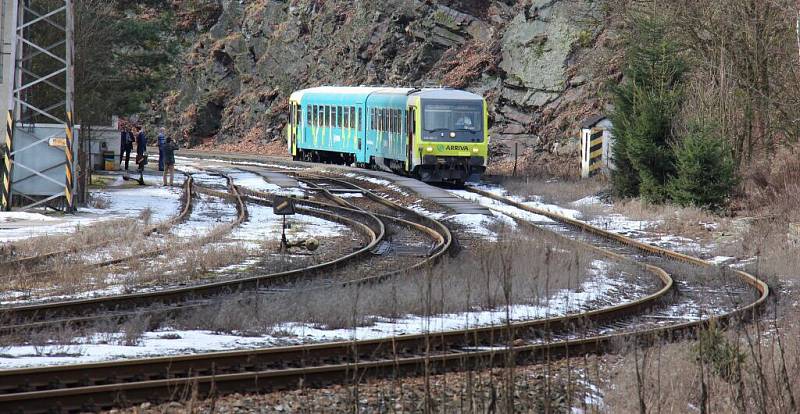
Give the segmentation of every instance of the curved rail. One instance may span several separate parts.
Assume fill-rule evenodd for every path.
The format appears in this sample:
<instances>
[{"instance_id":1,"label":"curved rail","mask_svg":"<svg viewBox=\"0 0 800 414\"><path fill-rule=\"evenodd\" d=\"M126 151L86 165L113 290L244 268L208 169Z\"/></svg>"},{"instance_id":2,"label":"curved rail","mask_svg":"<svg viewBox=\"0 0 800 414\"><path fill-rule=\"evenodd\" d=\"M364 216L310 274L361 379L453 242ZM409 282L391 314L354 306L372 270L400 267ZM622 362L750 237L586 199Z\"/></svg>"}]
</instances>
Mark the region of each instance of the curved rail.
<instances>
[{"instance_id":1,"label":"curved rail","mask_svg":"<svg viewBox=\"0 0 800 414\"><path fill-rule=\"evenodd\" d=\"M669 258L681 262L708 268L715 266L701 259L637 241L628 237L601 229L584 222L556 214L549 211L532 207L489 192L471 187L466 187L467 191L504 203L508 205L564 223L604 238L610 239L622 244L650 254ZM770 293L770 288L766 283L750 273L736 269L730 269L738 276L740 280L753 288L759 293L759 297L753 302L728 314L715 318L723 322L737 316L741 316L746 319L754 317L756 312L765 302Z\"/></svg>"},{"instance_id":2,"label":"curved rail","mask_svg":"<svg viewBox=\"0 0 800 414\"><path fill-rule=\"evenodd\" d=\"M55 320L54 316L60 317L102 312L111 312L158 304L174 305L213 296L257 289L269 284L287 281L295 281L303 277L310 277L315 274L367 254L379 243L385 231L382 222L373 215L353 210L345 212L365 218L366 224L323 209L332 209L341 213L344 209L301 200L299 203L312 205L308 208L298 207L303 213L344 224L365 235L370 240L365 246L356 251L329 261L299 269L263 275L161 290L154 292L147 292L113 296L27 305L4 308L0 308L0 314L10 320L21 321L16 325L3 327L2 331L28 329L73 322L73 318ZM235 195L198 187L196 191L216 196L234 197L241 202L242 206L247 195L242 195L240 188L231 183L230 189ZM102 316L77 319L84 323L91 320L104 318ZM206 236L207 242L219 236L220 232ZM266 199L259 201L271 205ZM240 214L239 220L244 220L244 216ZM377 233L372 227L378 228Z\"/></svg>"}]
</instances>

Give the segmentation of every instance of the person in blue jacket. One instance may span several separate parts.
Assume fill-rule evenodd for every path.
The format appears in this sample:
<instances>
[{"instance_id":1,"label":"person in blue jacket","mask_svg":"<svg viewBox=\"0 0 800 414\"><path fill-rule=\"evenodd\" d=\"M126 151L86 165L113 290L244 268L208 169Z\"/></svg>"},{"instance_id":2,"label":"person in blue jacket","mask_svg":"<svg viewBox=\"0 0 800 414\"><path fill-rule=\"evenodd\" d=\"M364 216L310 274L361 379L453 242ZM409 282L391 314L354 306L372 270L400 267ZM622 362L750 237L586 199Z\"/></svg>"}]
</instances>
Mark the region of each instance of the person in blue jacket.
<instances>
[{"instance_id":1,"label":"person in blue jacket","mask_svg":"<svg viewBox=\"0 0 800 414\"><path fill-rule=\"evenodd\" d=\"M164 159L165 155L166 133L165 128L161 127L159 131L158 138L159 160L158 165L159 163L159 171L164 171L165 167Z\"/></svg>"}]
</instances>

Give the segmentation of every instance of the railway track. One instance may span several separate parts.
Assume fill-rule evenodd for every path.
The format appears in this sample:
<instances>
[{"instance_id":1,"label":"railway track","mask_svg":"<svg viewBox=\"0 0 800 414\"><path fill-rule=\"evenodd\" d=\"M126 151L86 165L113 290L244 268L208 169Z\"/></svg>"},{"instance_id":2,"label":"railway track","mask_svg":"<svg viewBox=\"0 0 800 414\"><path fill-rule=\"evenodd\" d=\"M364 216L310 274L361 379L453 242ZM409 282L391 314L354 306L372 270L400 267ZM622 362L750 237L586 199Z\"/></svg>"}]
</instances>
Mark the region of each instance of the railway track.
<instances>
[{"instance_id":1,"label":"railway track","mask_svg":"<svg viewBox=\"0 0 800 414\"><path fill-rule=\"evenodd\" d=\"M372 376L405 375L491 367L587 353L603 352L622 340L649 342L673 338L703 327L710 319L691 321L631 330L631 325L624 325L611 333L604 333L605 328L655 308L672 290L673 282L668 272L658 266L646 263L641 266L663 281L663 289L642 299L608 308L563 317L511 323L503 325L372 340L329 343L288 347L123 361L82 365L0 371L0 412L46 412L54 409L66 411L92 410L144 401L167 400L185 390L195 390L201 395L233 392L266 391L357 382ZM529 212L550 218L556 222L549 230L574 239L581 244L594 243L593 249L620 260L631 260L650 256L703 268L711 266L701 260L638 242L553 213L539 210L474 189L480 194ZM768 286L750 274L732 269L732 275L758 293L753 301L713 317L719 323L735 322L753 317L770 292ZM315 190L352 214L365 211L343 206L348 202L334 195L336 189L317 181ZM271 195L238 188L244 199L269 204ZM358 191L375 203L383 203L369 195L369 191L348 185L350 191ZM383 223L390 215L369 213ZM346 183L324 178L330 183L344 187ZM302 201L318 208L323 204L310 201ZM371 283L373 280L351 281L347 283ZM631 249L637 251L641 256L630 255ZM372 248L381 240L375 236Z\"/></svg>"},{"instance_id":2,"label":"railway track","mask_svg":"<svg viewBox=\"0 0 800 414\"><path fill-rule=\"evenodd\" d=\"M9 325L4 325L0 330L7 333L46 328L50 326L71 325L80 325L111 318L119 319L145 313L147 308L153 308L154 312L162 314L170 309L181 311L208 303L207 299L219 296L227 296L233 293L256 290L275 283L284 283L304 278L311 278L319 272L342 265L350 260L368 254L378 241L378 236L373 228L381 228L380 221L360 212L349 212L351 216L359 217L360 221L340 214L339 209L325 206L317 206L313 208L301 207L297 209L303 213L344 224L365 235L369 242L359 250L327 262L300 269L242 278L167 289L157 291L78 300L62 301L4 308L0 312L4 319L12 321ZM240 200L242 206L246 200L232 184L230 194L206 188L197 188L196 191L216 196L228 196ZM270 201L260 200L263 204L271 205ZM207 235L212 239L221 234ZM244 219L240 213L240 220Z\"/></svg>"}]
</instances>

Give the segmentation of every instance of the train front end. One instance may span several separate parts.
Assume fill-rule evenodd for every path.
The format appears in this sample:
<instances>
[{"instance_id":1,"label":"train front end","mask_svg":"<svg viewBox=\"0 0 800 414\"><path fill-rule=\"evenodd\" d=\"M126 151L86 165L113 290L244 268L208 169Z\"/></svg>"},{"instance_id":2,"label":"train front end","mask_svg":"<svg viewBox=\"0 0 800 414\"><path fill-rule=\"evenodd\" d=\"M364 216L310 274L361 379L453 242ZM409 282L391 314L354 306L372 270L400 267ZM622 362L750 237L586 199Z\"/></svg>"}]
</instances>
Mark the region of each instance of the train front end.
<instances>
[{"instance_id":1,"label":"train front end","mask_svg":"<svg viewBox=\"0 0 800 414\"><path fill-rule=\"evenodd\" d=\"M423 181L428 182L450 183L460 185L467 181L477 180L485 171L487 166L489 137L488 126L488 112L486 102L481 96L464 91L446 89L422 90L409 97L409 106L414 112L412 128L413 132L412 159L413 173Z\"/></svg>"}]
</instances>

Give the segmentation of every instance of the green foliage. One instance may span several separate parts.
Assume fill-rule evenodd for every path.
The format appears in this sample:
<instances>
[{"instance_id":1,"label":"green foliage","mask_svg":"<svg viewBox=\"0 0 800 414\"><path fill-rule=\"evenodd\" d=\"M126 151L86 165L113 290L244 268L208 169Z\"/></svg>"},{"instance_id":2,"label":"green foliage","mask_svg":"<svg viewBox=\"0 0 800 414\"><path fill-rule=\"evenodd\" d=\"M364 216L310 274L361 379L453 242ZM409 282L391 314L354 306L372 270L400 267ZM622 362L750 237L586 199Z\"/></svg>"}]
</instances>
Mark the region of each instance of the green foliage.
<instances>
[{"instance_id":1,"label":"green foliage","mask_svg":"<svg viewBox=\"0 0 800 414\"><path fill-rule=\"evenodd\" d=\"M670 198L677 203L685 206L690 205L714 209L719 209L725 205L736 183L735 165L731 151L725 146L722 139L714 134L712 128L693 126L687 135L675 148L677 161L677 175L668 186Z\"/></svg>"},{"instance_id":2,"label":"green foliage","mask_svg":"<svg viewBox=\"0 0 800 414\"><path fill-rule=\"evenodd\" d=\"M625 82L613 89L615 109L611 115L616 141L614 150L616 169L612 177L615 193L620 196L641 196L651 202L664 202L667 197L667 184L675 169L671 144L673 140L672 123L678 112L683 95L681 83L687 68L677 44L669 39L666 32L667 23L651 16L639 16L626 42L626 53L627 65L624 70Z\"/></svg>"},{"instance_id":3,"label":"green foliage","mask_svg":"<svg viewBox=\"0 0 800 414\"><path fill-rule=\"evenodd\" d=\"M112 114L126 115L143 110L154 99L166 89L166 84L174 75L174 57L178 54L177 43L172 35L172 13L162 11L171 9L169 2L152 0L146 3L117 0L77 0L76 7L76 115L83 124L106 124Z\"/></svg>"},{"instance_id":4,"label":"green foliage","mask_svg":"<svg viewBox=\"0 0 800 414\"><path fill-rule=\"evenodd\" d=\"M738 382L740 378L740 369L747 356L734 345L730 343L720 330L712 326L707 330L702 331L699 336L697 343L692 346L691 351L696 361L705 365L710 366L714 373L718 375L727 381L733 383Z\"/></svg>"}]
</instances>

